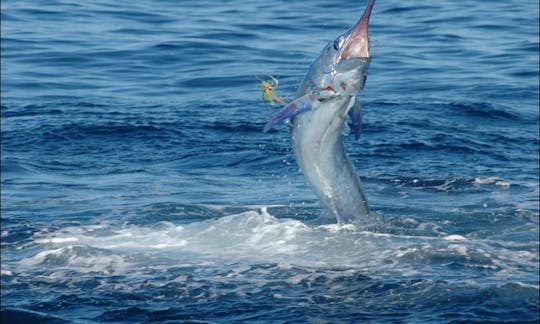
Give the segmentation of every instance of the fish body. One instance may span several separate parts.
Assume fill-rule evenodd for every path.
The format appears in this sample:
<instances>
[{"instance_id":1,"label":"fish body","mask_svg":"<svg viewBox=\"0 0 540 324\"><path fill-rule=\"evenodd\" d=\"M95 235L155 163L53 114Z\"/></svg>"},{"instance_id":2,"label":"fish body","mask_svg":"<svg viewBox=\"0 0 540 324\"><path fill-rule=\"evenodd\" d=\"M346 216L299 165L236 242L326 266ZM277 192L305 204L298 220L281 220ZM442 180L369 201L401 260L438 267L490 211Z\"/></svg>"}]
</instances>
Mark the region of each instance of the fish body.
<instances>
[{"instance_id":1,"label":"fish body","mask_svg":"<svg viewBox=\"0 0 540 324\"><path fill-rule=\"evenodd\" d=\"M367 199L362 189L360 180L343 146L342 138L343 126L348 119L357 139L361 129L361 106L356 96L364 87L371 58L369 51L369 38L367 32L368 23L375 0L370 0L362 18L353 28L329 43L311 66L299 87L295 99L273 117L265 127L266 131L283 120L290 119L291 141L296 160L304 176L314 192L328 209L334 214L339 223L354 223L369 214Z\"/></svg>"}]
</instances>

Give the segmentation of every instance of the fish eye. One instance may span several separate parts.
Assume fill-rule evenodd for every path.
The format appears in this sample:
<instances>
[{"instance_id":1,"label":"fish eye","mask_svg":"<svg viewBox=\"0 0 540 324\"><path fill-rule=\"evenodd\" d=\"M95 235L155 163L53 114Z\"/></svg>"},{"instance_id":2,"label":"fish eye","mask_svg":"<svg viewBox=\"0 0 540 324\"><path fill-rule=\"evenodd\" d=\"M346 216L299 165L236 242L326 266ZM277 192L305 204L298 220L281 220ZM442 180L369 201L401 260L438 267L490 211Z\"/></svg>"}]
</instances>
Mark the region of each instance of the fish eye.
<instances>
[{"instance_id":1,"label":"fish eye","mask_svg":"<svg viewBox=\"0 0 540 324\"><path fill-rule=\"evenodd\" d=\"M344 42L345 38L344 36L340 36L335 40L333 44L333 48L337 51L340 49Z\"/></svg>"}]
</instances>

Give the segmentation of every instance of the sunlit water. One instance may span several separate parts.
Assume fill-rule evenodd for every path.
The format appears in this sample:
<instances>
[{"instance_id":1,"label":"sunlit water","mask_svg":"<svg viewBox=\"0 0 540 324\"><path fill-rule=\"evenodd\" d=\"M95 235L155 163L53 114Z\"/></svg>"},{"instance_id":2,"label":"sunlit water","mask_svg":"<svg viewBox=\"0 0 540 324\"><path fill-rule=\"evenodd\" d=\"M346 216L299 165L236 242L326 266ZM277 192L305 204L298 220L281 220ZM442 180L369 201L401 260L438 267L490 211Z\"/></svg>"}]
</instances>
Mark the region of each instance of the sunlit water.
<instances>
[{"instance_id":1,"label":"sunlit water","mask_svg":"<svg viewBox=\"0 0 540 324\"><path fill-rule=\"evenodd\" d=\"M439 1L435 3L377 0L371 21L372 60L365 90L359 95L365 111L363 131L359 144L345 136L346 147L362 179L373 214L355 226L320 223L321 208L299 172L292 153L286 125L262 134L264 124L276 110L262 102L257 79L271 73L280 79L279 95L293 95L307 68L326 44L360 18L366 1L91 1L2 1L2 125L1 306L3 323L182 322L276 322L280 323L509 321L537 322L539 317L538 180L538 2Z\"/></svg>"}]
</instances>

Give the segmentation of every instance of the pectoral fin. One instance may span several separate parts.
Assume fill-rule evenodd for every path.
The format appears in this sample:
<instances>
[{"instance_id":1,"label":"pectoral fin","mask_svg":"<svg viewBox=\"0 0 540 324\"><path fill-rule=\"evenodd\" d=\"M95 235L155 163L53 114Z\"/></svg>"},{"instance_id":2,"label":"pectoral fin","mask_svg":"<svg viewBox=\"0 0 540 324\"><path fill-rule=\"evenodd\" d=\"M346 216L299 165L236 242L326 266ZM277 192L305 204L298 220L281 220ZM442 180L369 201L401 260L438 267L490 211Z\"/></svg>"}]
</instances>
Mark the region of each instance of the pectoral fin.
<instances>
[{"instance_id":1,"label":"pectoral fin","mask_svg":"<svg viewBox=\"0 0 540 324\"><path fill-rule=\"evenodd\" d=\"M290 103L277 113L276 113L270 121L268 121L263 130L263 132L266 132L273 127L279 123L285 120L293 117L297 115L306 111L311 110L312 106L312 96L308 94L303 96L296 99Z\"/></svg>"},{"instance_id":2,"label":"pectoral fin","mask_svg":"<svg viewBox=\"0 0 540 324\"><path fill-rule=\"evenodd\" d=\"M348 113L349 115L350 121L349 125L352 130L354 131L355 139L357 142L360 137L362 126L362 109L358 99L356 99L354 105L350 109Z\"/></svg>"}]
</instances>

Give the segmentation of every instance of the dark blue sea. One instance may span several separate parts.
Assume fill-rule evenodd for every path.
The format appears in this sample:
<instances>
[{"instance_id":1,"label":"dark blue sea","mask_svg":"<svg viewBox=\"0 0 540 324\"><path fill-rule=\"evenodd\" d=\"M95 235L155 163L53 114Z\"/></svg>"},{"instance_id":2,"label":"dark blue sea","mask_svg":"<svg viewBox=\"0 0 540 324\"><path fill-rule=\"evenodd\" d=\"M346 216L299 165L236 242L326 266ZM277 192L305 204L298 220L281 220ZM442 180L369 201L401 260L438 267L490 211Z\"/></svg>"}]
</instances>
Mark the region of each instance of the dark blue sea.
<instances>
[{"instance_id":1,"label":"dark blue sea","mask_svg":"<svg viewBox=\"0 0 540 324\"><path fill-rule=\"evenodd\" d=\"M414 1L377 0L370 22L372 60L365 89L358 95L364 107L363 130L359 142L345 135L344 144L362 180L373 213L360 225L319 224L322 207L299 171L290 146L289 132L285 123L264 134L264 125L278 109L261 100L260 81L270 74L279 79L278 95L292 98L307 69L327 42L335 38L360 19L367 1L153 0L2 0L1 11L1 323L455 323L536 323L539 319L539 1Z\"/></svg>"}]
</instances>

